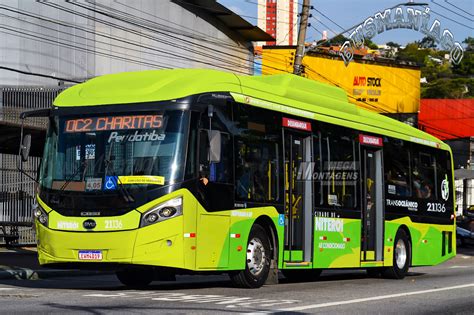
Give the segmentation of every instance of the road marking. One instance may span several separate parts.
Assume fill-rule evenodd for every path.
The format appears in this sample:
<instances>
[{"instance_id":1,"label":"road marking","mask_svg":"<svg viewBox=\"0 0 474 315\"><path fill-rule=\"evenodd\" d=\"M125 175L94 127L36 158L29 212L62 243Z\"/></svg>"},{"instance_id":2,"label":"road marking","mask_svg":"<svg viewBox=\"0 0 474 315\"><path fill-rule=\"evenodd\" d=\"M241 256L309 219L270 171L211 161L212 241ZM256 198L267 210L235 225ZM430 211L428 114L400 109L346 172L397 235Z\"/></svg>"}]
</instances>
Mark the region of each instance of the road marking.
<instances>
[{"instance_id":1,"label":"road marking","mask_svg":"<svg viewBox=\"0 0 474 315\"><path fill-rule=\"evenodd\" d=\"M380 300L393 298L406 296L423 294L444 291L459 289L470 287L474 287L474 283L468 284L442 288L426 290L403 293L394 294L364 298L350 300L325 303L308 305L296 307L281 309L278 311L298 311L317 308L322 308L326 307L343 305L348 304L361 303L363 302Z\"/></svg>"},{"instance_id":2,"label":"road marking","mask_svg":"<svg viewBox=\"0 0 474 315\"><path fill-rule=\"evenodd\" d=\"M0 288L0 290L6 290L4 291L9 290L14 290L14 288Z\"/></svg>"},{"instance_id":3,"label":"road marking","mask_svg":"<svg viewBox=\"0 0 474 315\"><path fill-rule=\"evenodd\" d=\"M449 268L449 269L453 269L466 268L474 268L474 266L452 266L450 267Z\"/></svg>"},{"instance_id":4,"label":"road marking","mask_svg":"<svg viewBox=\"0 0 474 315\"><path fill-rule=\"evenodd\" d=\"M264 299L258 299L251 297L215 295L188 294L182 293L152 292L132 292L131 291L124 293L121 292L117 293L99 293L82 295L85 297L108 298L112 299L117 298L144 299L149 299L153 301L179 302L184 303L212 303L216 305L222 305L227 308L246 307L251 307L256 304L260 307L270 307L279 305L281 307L285 304L296 304L302 302L299 300L286 300Z\"/></svg>"}]
</instances>

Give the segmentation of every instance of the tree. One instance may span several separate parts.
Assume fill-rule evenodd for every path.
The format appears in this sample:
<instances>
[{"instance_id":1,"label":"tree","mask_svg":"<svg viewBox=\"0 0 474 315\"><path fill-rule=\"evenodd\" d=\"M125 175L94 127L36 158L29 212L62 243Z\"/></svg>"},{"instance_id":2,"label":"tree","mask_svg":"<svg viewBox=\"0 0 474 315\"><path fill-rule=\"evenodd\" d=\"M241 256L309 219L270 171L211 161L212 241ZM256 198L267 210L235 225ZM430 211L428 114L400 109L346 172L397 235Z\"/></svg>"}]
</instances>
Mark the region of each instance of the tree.
<instances>
[{"instance_id":1,"label":"tree","mask_svg":"<svg viewBox=\"0 0 474 315\"><path fill-rule=\"evenodd\" d=\"M425 49L419 49L419 45L415 41L415 43L408 43L404 49L400 49L397 56L397 60L410 61L414 62L418 64L423 64L425 60L429 53L429 51Z\"/></svg>"},{"instance_id":2,"label":"tree","mask_svg":"<svg viewBox=\"0 0 474 315\"><path fill-rule=\"evenodd\" d=\"M386 45L387 46L393 48L400 48L400 45L397 43L390 41L391 42L387 42Z\"/></svg>"},{"instance_id":3,"label":"tree","mask_svg":"<svg viewBox=\"0 0 474 315\"><path fill-rule=\"evenodd\" d=\"M421 98L446 98L453 99L466 98L470 98L474 97L474 79L470 78L458 78L456 79L441 79L429 84L422 86L421 93Z\"/></svg>"},{"instance_id":4,"label":"tree","mask_svg":"<svg viewBox=\"0 0 474 315\"><path fill-rule=\"evenodd\" d=\"M462 42L466 44L467 44L464 54L463 58L459 64L457 65L453 65L453 73L458 76L462 76L466 77L471 76L474 74L474 38L472 37L468 37Z\"/></svg>"},{"instance_id":5,"label":"tree","mask_svg":"<svg viewBox=\"0 0 474 315\"><path fill-rule=\"evenodd\" d=\"M429 36L424 36L420 42L419 41L419 46L422 48L435 48L436 46L435 40L433 38Z\"/></svg>"},{"instance_id":6,"label":"tree","mask_svg":"<svg viewBox=\"0 0 474 315\"><path fill-rule=\"evenodd\" d=\"M369 48L372 49L378 49L378 45L373 42L369 39L368 38L364 38L364 45Z\"/></svg>"},{"instance_id":7,"label":"tree","mask_svg":"<svg viewBox=\"0 0 474 315\"><path fill-rule=\"evenodd\" d=\"M466 51L469 52L473 52L474 50L474 38L469 36L470 37L468 37L462 42L466 44Z\"/></svg>"}]
</instances>

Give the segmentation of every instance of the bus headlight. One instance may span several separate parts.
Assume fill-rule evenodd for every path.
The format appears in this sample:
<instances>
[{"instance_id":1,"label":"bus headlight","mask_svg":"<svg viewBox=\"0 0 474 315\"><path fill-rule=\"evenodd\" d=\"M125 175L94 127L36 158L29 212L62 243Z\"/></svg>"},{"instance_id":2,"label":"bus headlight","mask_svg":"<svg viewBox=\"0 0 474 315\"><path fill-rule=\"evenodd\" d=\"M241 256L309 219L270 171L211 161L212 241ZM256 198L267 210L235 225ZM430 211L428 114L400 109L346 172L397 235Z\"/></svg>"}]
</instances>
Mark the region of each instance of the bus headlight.
<instances>
[{"instance_id":1,"label":"bus headlight","mask_svg":"<svg viewBox=\"0 0 474 315\"><path fill-rule=\"evenodd\" d=\"M48 214L39 206L40 205L35 203L33 206L33 212L36 219L43 225L47 227L48 225Z\"/></svg>"},{"instance_id":2,"label":"bus headlight","mask_svg":"<svg viewBox=\"0 0 474 315\"><path fill-rule=\"evenodd\" d=\"M167 201L156 206L151 209L143 214L142 217L140 227L143 227L175 217L182 215L182 197L178 197Z\"/></svg>"}]
</instances>

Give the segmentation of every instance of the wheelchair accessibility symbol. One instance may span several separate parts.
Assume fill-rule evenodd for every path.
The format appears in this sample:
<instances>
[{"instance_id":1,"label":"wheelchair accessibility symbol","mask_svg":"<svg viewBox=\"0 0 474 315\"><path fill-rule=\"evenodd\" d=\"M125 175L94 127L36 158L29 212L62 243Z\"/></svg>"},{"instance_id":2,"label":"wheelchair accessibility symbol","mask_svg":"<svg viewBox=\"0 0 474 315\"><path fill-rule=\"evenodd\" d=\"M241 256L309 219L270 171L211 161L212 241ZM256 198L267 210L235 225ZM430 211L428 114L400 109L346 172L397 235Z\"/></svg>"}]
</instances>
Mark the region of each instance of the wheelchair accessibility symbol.
<instances>
[{"instance_id":1,"label":"wheelchair accessibility symbol","mask_svg":"<svg viewBox=\"0 0 474 315\"><path fill-rule=\"evenodd\" d=\"M116 190L117 188L117 177L115 176L106 176L106 179L104 185L104 190Z\"/></svg>"},{"instance_id":2,"label":"wheelchair accessibility symbol","mask_svg":"<svg viewBox=\"0 0 474 315\"><path fill-rule=\"evenodd\" d=\"M278 223L280 226L284 226L285 222L285 218L284 214L279 214Z\"/></svg>"}]
</instances>

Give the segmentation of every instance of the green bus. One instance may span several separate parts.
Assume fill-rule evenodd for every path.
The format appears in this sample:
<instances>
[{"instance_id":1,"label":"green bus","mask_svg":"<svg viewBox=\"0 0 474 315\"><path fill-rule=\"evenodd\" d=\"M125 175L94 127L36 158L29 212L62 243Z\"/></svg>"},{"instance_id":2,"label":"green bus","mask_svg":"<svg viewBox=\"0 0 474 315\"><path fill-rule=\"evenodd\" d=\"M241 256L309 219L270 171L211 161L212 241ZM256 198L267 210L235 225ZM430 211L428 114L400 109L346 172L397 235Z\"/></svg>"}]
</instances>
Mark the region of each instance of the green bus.
<instances>
[{"instance_id":1,"label":"green bus","mask_svg":"<svg viewBox=\"0 0 474 315\"><path fill-rule=\"evenodd\" d=\"M363 110L348 102L347 94L341 89L289 74L256 77L199 69L174 69L104 75L67 89L56 98L50 109L25 112L21 117L48 116L49 125L40 172L35 212L38 256L41 265L50 267L112 269L123 284L133 286L147 285L153 280L172 280L177 273L228 273L235 286L253 288L277 281L278 270L290 278L311 279L330 268L364 268L368 273L402 279L410 266L435 265L455 256L454 183L451 150L443 142L417 129L379 114ZM20 151L24 160L28 155L28 142L26 138Z\"/></svg>"}]
</instances>

